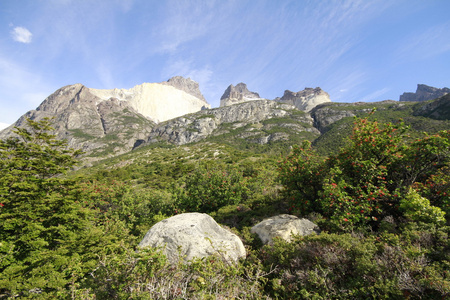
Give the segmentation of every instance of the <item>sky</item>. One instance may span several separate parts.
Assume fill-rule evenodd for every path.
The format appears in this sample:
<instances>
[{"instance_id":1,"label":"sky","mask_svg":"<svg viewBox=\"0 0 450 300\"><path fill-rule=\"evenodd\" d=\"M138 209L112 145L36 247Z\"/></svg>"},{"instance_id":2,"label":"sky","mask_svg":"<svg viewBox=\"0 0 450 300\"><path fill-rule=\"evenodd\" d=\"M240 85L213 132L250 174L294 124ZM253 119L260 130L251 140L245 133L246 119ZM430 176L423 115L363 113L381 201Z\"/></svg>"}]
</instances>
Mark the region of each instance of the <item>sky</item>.
<instances>
[{"instance_id":1,"label":"sky","mask_svg":"<svg viewBox=\"0 0 450 300\"><path fill-rule=\"evenodd\" d=\"M0 0L0 128L12 123L29 110L36 109L45 98L63 86L78 83L96 89L129 88L147 82L161 82L178 75L191 78L199 83L201 92L212 107L218 107L222 94L230 84L246 83L249 90L258 93L262 98L272 99L282 96L286 89L296 92L308 87L319 87L328 93L332 102L382 101L387 99L398 100L402 92L415 92L418 83L441 88L450 86L450 0L324 0L320 1L296 0L105 0Z\"/></svg>"}]
</instances>

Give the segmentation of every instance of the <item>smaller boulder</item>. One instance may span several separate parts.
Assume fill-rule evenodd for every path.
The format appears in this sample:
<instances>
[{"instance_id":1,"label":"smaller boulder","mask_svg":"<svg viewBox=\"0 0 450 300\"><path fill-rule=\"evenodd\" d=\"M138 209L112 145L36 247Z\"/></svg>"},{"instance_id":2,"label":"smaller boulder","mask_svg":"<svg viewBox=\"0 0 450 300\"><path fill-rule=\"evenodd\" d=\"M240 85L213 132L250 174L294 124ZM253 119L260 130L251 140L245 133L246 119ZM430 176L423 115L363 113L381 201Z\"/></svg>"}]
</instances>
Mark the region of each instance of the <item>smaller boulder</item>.
<instances>
[{"instance_id":1,"label":"smaller boulder","mask_svg":"<svg viewBox=\"0 0 450 300\"><path fill-rule=\"evenodd\" d=\"M218 225L213 218L206 214L198 213L183 213L163 220L152 226L138 246L139 248L149 247L162 247L164 253L172 263L177 262L181 256L186 261L196 258L201 258L216 254L228 261L236 261L240 258L246 256L246 250L240 238L236 235Z\"/></svg>"},{"instance_id":2,"label":"smaller boulder","mask_svg":"<svg viewBox=\"0 0 450 300\"><path fill-rule=\"evenodd\" d=\"M256 233L264 244L269 244L273 242L273 238L279 237L287 241L291 241L291 235L298 235L303 236L315 233L320 233L320 230L318 226L312 222L304 218L300 219L296 216L285 214L275 216L264 220L252 227L251 230L252 233Z\"/></svg>"}]
</instances>

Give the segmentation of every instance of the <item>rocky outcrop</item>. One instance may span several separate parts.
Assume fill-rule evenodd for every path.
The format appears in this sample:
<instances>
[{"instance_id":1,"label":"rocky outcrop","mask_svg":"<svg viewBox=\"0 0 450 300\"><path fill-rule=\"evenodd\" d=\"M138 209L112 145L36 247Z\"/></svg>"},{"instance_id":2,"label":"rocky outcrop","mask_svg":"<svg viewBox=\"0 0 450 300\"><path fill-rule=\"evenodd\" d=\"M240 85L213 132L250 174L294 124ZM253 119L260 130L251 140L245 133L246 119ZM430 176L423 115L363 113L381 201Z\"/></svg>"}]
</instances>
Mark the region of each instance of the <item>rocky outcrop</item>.
<instances>
[{"instance_id":1,"label":"rocky outcrop","mask_svg":"<svg viewBox=\"0 0 450 300\"><path fill-rule=\"evenodd\" d=\"M273 239L276 237L281 238L287 241L291 241L293 235L298 235L303 236L308 235L314 233L320 233L320 230L318 226L312 222L306 219L299 219L298 217L291 215L284 214L276 216L264 220L252 227L251 230L252 233L256 233L261 240L264 244L273 243Z\"/></svg>"},{"instance_id":2,"label":"rocky outcrop","mask_svg":"<svg viewBox=\"0 0 450 300\"><path fill-rule=\"evenodd\" d=\"M185 78L181 76L176 76L169 79L169 80L165 82L161 82L161 84L169 85L174 87L187 93L205 102L205 107L209 106L208 105L206 100L201 92L199 88L199 84L195 81L189 78Z\"/></svg>"},{"instance_id":3,"label":"rocky outcrop","mask_svg":"<svg viewBox=\"0 0 450 300\"><path fill-rule=\"evenodd\" d=\"M416 116L421 116L438 120L450 120L450 93L439 98L434 101L423 103L417 105L413 114Z\"/></svg>"},{"instance_id":4,"label":"rocky outcrop","mask_svg":"<svg viewBox=\"0 0 450 300\"><path fill-rule=\"evenodd\" d=\"M206 108L210 108L210 106L201 94L198 88L198 83L191 80L180 77L175 77L164 83L145 83L136 86L130 89L113 89L109 90L89 89L91 93L98 97L102 101L114 98L125 101L139 113L155 122L161 122L187 114L196 112Z\"/></svg>"},{"instance_id":5,"label":"rocky outcrop","mask_svg":"<svg viewBox=\"0 0 450 300\"><path fill-rule=\"evenodd\" d=\"M297 109L308 112L318 105L324 103L331 102L330 98L328 93L324 92L320 87L316 87L315 89L311 88L306 88L303 90L298 92L294 92L286 90L281 98L276 98L275 101L281 102L295 106Z\"/></svg>"},{"instance_id":6,"label":"rocky outcrop","mask_svg":"<svg viewBox=\"0 0 450 300\"><path fill-rule=\"evenodd\" d=\"M262 144L283 139L289 139L289 135L286 131L295 134L306 132L319 135L319 131L312 126L313 122L312 118L308 115L297 110L293 106L269 100L260 100L242 103L236 105L207 110L193 114L170 120L159 125L154 128L146 141L143 141L139 144L149 144L164 141L178 145L199 141L211 136L225 135L239 128L240 133L237 134L236 138L245 139L253 142ZM276 128L280 129L280 132L276 132Z\"/></svg>"},{"instance_id":7,"label":"rocky outcrop","mask_svg":"<svg viewBox=\"0 0 450 300\"><path fill-rule=\"evenodd\" d=\"M400 96L399 101L424 101L436 99L450 93L450 89L445 87L443 88L437 88L425 85L426 84L419 84L418 83L417 88L415 93L407 92L406 92L401 95Z\"/></svg>"},{"instance_id":8,"label":"rocky outcrop","mask_svg":"<svg viewBox=\"0 0 450 300\"><path fill-rule=\"evenodd\" d=\"M235 86L231 85L226 89L220 100L220 107L223 107L241 103L254 100L263 100L258 93L249 91L245 83L240 83Z\"/></svg>"},{"instance_id":9,"label":"rocky outcrop","mask_svg":"<svg viewBox=\"0 0 450 300\"><path fill-rule=\"evenodd\" d=\"M389 100L377 102L370 103L369 107L367 103L363 102L347 103L327 103L321 104L317 106L311 110L310 114L314 121L314 127L318 129L321 133L325 133L328 129L328 126L344 118L349 117L354 117L358 114L371 112L374 108L379 110L390 109L397 109L403 105L397 101Z\"/></svg>"},{"instance_id":10,"label":"rocky outcrop","mask_svg":"<svg viewBox=\"0 0 450 300\"><path fill-rule=\"evenodd\" d=\"M246 256L246 250L241 240L234 234L218 225L209 215L198 213L186 213L174 216L159 222L150 229L139 244L138 247L142 248L147 247L162 248L164 253L172 263L175 263L181 258L187 261L197 258L201 258L213 255L217 255L230 262L235 262L240 258Z\"/></svg>"}]
</instances>

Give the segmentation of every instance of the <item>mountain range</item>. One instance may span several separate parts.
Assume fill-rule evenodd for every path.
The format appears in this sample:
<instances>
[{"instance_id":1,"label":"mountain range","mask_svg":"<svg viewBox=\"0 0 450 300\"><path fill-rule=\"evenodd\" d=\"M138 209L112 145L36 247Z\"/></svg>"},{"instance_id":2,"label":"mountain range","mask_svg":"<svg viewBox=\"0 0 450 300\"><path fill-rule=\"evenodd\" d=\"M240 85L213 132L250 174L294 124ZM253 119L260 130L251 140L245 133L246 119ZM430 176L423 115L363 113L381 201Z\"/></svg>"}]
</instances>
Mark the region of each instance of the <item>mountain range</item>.
<instances>
[{"instance_id":1,"label":"mountain range","mask_svg":"<svg viewBox=\"0 0 450 300\"><path fill-rule=\"evenodd\" d=\"M325 147L332 140L336 141L349 127L339 120L361 115L377 108L388 121L394 119L401 111L402 117L413 118L425 118L434 122L446 122L450 114L450 97L448 88L439 89L419 84L415 93L405 93L400 96L400 101L389 100L369 103L332 103L328 94L319 87L309 88L296 92L286 90L282 96L271 100L263 98L256 92L249 91L245 83L227 86L220 100L220 107L212 109L200 91L198 83L188 78L177 76L162 83L144 83L129 89L118 89L104 90L88 88L81 84L76 84L62 87L46 98L37 109L27 112L12 125L0 132L1 139L11 136L14 126L20 127L25 125L26 118L37 120L47 117L53 118L53 125L59 138L68 140L69 147L81 149L85 152L84 164L104 158L118 155L146 145L183 145L200 141L223 142L238 147L255 148L265 152L268 144L273 149L282 149L306 139ZM446 127L440 123L435 128Z\"/></svg>"}]
</instances>

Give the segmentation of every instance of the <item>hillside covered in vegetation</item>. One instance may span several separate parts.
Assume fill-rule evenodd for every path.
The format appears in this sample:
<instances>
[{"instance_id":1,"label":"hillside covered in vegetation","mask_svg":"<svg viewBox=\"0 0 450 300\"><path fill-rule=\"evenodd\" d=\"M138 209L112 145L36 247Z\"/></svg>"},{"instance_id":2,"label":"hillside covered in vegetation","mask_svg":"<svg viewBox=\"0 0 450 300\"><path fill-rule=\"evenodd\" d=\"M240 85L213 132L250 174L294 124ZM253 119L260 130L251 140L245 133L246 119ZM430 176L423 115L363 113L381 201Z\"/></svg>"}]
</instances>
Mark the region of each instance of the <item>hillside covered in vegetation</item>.
<instances>
[{"instance_id":1,"label":"hillside covered in vegetation","mask_svg":"<svg viewBox=\"0 0 450 300\"><path fill-rule=\"evenodd\" d=\"M322 104L310 112L321 135L299 136L285 126L291 119L273 118L255 129L263 132L277 128L293 138L261 144L237 136L256 124L216 129L216 133L198 141L178 146L163 140L138 147L132 151L100 161L89 167L74 168L81 153L55 138L51 120L28 121L28 129L15 129L19 137L0 140L0 298L71 299L412 299L442 299L450 296L450 174L450 141L448 95L434 101L398 103L389 101L375 104ZM158 249L135 250L151 225L176 214L193 211L206 213L238 235L246 245L248 256L234 265L216 257L172 265ZM319 225L322 233L264 245L249 229L264 218L284 213L305 217Z\"/></svg>"}]
</instances>

